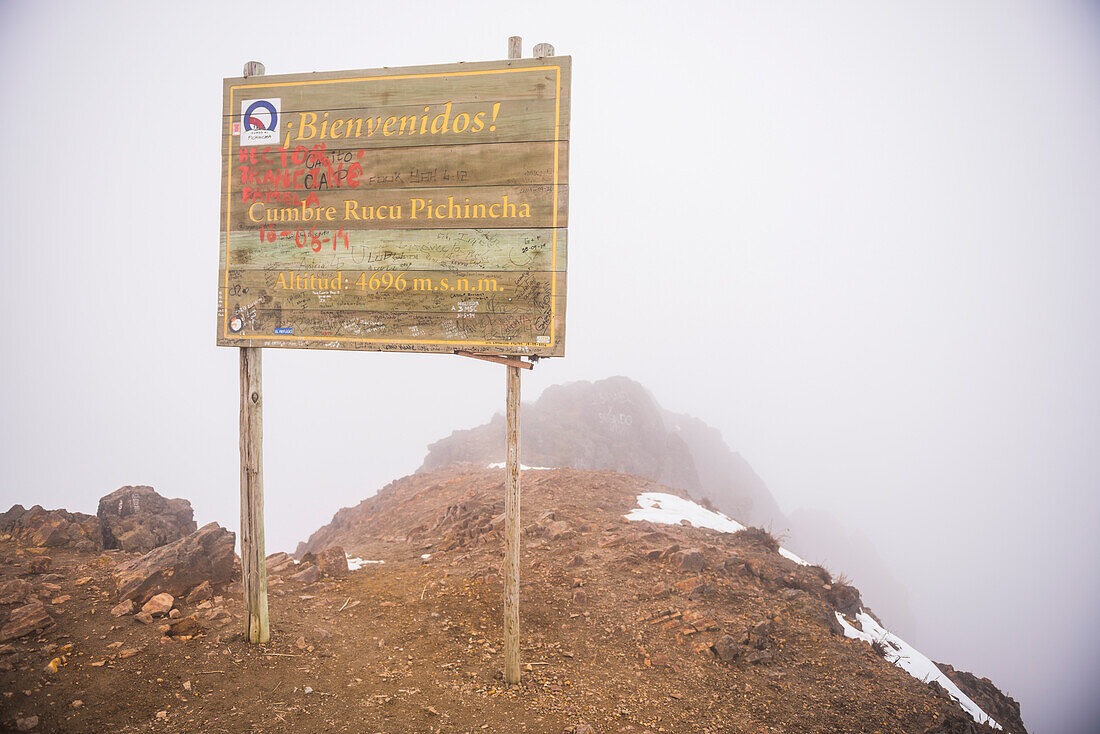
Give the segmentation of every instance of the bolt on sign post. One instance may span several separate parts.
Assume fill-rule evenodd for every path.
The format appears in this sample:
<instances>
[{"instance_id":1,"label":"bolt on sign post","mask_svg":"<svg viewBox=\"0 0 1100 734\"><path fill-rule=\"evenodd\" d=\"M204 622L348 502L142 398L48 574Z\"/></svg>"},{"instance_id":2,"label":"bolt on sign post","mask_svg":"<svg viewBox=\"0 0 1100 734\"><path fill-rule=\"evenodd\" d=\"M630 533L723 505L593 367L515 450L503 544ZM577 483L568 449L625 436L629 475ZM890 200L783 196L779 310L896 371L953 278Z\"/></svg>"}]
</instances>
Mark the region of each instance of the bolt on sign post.
<instances>
[{"instance_id":1,"label":"bolt on sign post","mask_svg":"<svg viewBox=\"0 0 1100 734\"><path fill-rule=\"evenodd\" d=\"M261 347L451 353L506 364L509 426L506 565L506 678L518 681L518 584L519 508L518 441L519 373L541 357L564 357L565 329L571 59L555 56L548 43L536 46L536 58L520 59L520 39L511 38L507 60L446 65L265 76L262 64L249 62L242 77L225 79L222 130L223 151L217 345L241 348L241 436L242 566L251 642L268 640L262 513L262 432Z\"/></svg>"}]
</instances>

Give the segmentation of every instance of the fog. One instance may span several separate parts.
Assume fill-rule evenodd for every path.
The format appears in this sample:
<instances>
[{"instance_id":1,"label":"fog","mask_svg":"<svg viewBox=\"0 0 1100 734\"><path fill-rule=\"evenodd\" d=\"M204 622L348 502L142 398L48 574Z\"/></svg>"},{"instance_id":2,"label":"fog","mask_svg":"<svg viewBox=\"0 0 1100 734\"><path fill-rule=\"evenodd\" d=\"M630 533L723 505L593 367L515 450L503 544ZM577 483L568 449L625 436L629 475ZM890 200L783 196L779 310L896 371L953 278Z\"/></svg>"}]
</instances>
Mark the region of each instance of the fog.
<instances>
[{"instance_id":1,"label":"fog","mask_svg":"<svg viewBox=\"0 0 1100 734\"><path fill-rule=\"evenodd\" d=\"M643 382L664 406L714 424L765 480L784 511L826 512L873 545L907 591L915 625L898 631L929 656L987 677L1019 702L1031 732L1092 732L1097 722L1100 478L1100 344L1100 12L1095 4L1062 2L527 3L59 3L0 2L0 57L5 265L0 282L3 345L0 360L0 501L95 512L97 498L124 484L152 484L161 494L190 498L198 520L238 528L237 349L214 347L218 250L221 81L255 58L272 74L502 58L511 34L573 56L567 358L543 361L523 382L527 400L554 383L624 374ZM428 443L504 409L504 369L455 356L264 350L267 551L290 550L334 513L418 467Z\"/></svg>"}]
</instances>

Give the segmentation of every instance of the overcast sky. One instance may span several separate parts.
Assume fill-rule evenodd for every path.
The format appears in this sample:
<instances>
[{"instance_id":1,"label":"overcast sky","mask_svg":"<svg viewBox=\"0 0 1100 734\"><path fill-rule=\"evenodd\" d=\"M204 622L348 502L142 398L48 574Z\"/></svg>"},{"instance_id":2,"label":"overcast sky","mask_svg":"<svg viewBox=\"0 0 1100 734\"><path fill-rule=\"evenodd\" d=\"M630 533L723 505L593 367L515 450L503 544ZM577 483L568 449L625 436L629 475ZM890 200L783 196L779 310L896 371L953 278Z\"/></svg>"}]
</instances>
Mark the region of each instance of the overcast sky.
<instances>
[{"instance_id":1,"label":"overcast sky","mask_svg":"<svg viewBox=\"0 0 1100 734\"><path fill-rule=\"evenodd\" d=\"M910 641L928 655L987 677L1021 701L1026 724L1037 734L1092 731L1097 719L1100 479L1100 344L1100 12L1095 4L1062 2L457 3L108 3L0 2L0 90L6 266L1 274L0 501L95 512L97 498L124 484L152 484L163 494L191 499L199 521L238 526L237 350L215 347L221 81L255 58L273 74L502 58L508 35L523 35L525 55L542 40L573 57L568 358L544 362L523 382L527 399L553 383L626 374L646 384L665 407L715 424L766 481L783 509L824 508L872 540L909 590L920 629ZM338 510L417 468L429 442L503 409L503 369L459 357L265 350L264 359L267 550L290 550Z\"/></svg>"}]
</instances>

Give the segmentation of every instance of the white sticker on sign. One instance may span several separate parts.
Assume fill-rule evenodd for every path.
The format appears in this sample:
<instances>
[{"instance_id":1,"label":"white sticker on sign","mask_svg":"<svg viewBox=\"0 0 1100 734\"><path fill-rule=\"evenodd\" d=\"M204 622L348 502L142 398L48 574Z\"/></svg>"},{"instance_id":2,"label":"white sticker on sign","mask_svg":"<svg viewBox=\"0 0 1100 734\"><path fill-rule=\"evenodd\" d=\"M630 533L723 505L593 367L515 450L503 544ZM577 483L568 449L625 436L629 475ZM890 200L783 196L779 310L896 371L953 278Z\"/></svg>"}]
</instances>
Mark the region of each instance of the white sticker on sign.
<instances>
[{"instance_id":1,"label":"white sticker on sign","mask_svg":"<svg viewBox=\"0 0 1100 734\"><path fill-rule=\"evenodd\" d=\"M241 104L240 141L241 146L269 145L278 143L279 137L280 99L274 99L243 100Z\"/></svg>"}]
</instances>

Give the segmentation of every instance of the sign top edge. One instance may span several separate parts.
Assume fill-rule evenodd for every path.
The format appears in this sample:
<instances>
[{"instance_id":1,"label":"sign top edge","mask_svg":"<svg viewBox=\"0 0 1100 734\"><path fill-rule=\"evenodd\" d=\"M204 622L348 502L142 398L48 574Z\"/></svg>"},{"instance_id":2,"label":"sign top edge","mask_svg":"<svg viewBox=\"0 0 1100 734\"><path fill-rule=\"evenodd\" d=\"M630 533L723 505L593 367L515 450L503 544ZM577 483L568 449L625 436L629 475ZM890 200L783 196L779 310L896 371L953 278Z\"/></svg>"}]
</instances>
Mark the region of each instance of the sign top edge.
<instances>
[{"instance_id":1,"label":"sign top edge","mask_svg":"<svg viewBox=\"0 0 1100 734\"><path fill-rule=\"evenodd\" d=\"M223 81L228 85L268 84L279 82L301 82L313 80L335 80L365 76L391 76L423 73L492 70L512 68L531 68L557 66L567 71L571 69L571 56L564 55L538 58L506 59L471 62L459 62L425 65L402 66L324 71L300 72L245 77L241 76L224 77Z\"/></svg>"}]
</instances>

